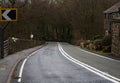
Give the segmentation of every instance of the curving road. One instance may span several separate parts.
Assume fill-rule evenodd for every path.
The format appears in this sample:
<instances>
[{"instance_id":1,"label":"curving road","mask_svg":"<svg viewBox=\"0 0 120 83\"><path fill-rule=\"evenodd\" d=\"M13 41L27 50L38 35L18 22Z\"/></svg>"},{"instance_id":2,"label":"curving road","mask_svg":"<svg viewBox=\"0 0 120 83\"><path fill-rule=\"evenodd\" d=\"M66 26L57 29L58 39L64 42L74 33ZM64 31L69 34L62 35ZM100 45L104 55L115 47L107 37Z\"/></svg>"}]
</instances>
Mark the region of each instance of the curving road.
<instances>
[{"instance_id":1,"label":"curving road","mask_svg":"<svg viewBox=\"0 0 120 83\"><path fill-rule=\"evenodd\" d=\"M22 72L21 71L21 77L18 79L14 79L10 82L13 83L19 83L17 82L24 83L114 83L114 81L107 79L105 77L95 73L84 67L75 63L74 62L69 60L64 56L62 55L66 55L60 50L59 44L58 46L57 43L51 43L53 42L49 43L44 47L39 50L26 59L26 62L25 60L20 64L18 68L17 75L19 75L20 73L21 68L24 62L25 61ZM78 51L78 48L72 46L68 44L62 44L62 46L66 52L67 52L73 56L76 56L78 54L80 54L82 58L83 56L84 58L81 60L84 60L84 62L89 62L91 58L88 58L83 52ZM100 63L96 63L100 61L94 62L94 64L95 64L101 67L105 67L104 66L100 66ZM106 68L110 66L105 64L106 65L105 69ZM78 53L73 53L77 51L73 51L76 50L77 50ZM92 60L90 64L92 64L93 62ZM120 64L119 62L115 62L119 64L118 65ZM80 57L79 55L78 55L79 57L77 58L81 58ZM86 59L85 59L85 55L86 57ZM116 83L120 83L118 82L116 82ZM118 68L119 69L120 67L118 67ZM118 73L120 74L119 71ZM69 45L69 49L68 47ZM72 47L72 51L71 49ZM100 56L99 58L101 58ZM111 79L113 79L112 77ZM92 58L93 60L93 57ZM89 61L86 61L87 60ZM110 70L111 72L111 69ZM107 73L107 70L106 71Z\"/></svg>"}]
</instances>

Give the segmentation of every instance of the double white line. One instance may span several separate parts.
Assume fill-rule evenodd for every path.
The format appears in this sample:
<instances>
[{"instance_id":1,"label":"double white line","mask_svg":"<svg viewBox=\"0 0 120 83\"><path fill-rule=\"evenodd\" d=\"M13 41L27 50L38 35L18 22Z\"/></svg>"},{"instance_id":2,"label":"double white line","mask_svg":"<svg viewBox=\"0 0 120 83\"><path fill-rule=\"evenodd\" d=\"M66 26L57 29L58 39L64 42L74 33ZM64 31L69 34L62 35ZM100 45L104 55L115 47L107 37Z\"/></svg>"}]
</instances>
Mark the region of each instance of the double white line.
<instances>
[{"instance_id":1,"label":"double white line","mask_svg":"<svg viewBox=\"0 0 120 83\"><path fill-rule=\"evenodd\" d=\"M71 61L83 67L96 74L114 83L120 83L120 79L110 75L97 69L82 62L77 60L69 55L65 52L60 44L61 43L58 43L58 47L63 56L70 60Z\"/></svg>"}]
</instances>

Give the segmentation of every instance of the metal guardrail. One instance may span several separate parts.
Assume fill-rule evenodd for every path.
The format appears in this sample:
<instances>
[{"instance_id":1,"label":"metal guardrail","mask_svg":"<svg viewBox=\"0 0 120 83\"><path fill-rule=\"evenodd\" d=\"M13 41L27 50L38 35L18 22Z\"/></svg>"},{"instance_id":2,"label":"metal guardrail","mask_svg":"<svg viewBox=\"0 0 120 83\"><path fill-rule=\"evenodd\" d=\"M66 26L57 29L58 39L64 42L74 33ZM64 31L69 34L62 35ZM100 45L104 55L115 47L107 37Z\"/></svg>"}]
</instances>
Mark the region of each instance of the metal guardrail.
<instances>
[{"instance_id":1,"label":"metal guardrail","mask_svg":"<svg viewBox=\"0 0 120 83\"><path fill-rule=\"evenodd\" d=\"M9 40L5 40L7 41L4 41L4 57L8 56L9 52L10 46Z\"/></svg>"}]
</instances>

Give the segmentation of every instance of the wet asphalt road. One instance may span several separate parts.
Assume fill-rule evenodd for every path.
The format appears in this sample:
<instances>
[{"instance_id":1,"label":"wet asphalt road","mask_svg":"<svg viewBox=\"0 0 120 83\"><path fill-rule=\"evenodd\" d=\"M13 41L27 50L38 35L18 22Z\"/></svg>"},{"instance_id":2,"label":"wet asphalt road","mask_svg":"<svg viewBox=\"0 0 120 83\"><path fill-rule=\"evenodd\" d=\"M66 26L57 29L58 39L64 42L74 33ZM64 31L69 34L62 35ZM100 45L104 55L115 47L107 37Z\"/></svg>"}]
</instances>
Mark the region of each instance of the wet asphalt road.
<instances>
[{"instance_id":1,"label":"wet asphalt road","mask_svg":"<svg viewBox=\"0 0 120 83\"><path fill-rule=\"evenodd\" d=\"M64 57L61 53L58 48L57 43L48 43L48 45L46 45L46 46L42 48L38 51L32 56L29 58L25 64L23 71L22 79L21 83L114 83L110 81L102 77L101 77L94 73L70 61ZM15 81L11 81L11 83L18 83L17 80L13 80ZM19 74L19 70L20 66L19 66L17 74L18 72Z\"/></svg>"},{"instance_id":2,"label":"wet asphalt road","mask_svg":"<svg viewBox=\"0 0 120 83\"><path fill-rule=\"evenodd\" d=\"M107 73L120 79L120 61L116 60L113 59L113 60L110 58L103 57L99 55L95 55L88 52L88 53L78 47L76 47L67 43L62 43L62 47L64 50L65 51L71 56L74 58L76 58L76 59L89 65L102 71Z\"/></svg>"}]
</instances>

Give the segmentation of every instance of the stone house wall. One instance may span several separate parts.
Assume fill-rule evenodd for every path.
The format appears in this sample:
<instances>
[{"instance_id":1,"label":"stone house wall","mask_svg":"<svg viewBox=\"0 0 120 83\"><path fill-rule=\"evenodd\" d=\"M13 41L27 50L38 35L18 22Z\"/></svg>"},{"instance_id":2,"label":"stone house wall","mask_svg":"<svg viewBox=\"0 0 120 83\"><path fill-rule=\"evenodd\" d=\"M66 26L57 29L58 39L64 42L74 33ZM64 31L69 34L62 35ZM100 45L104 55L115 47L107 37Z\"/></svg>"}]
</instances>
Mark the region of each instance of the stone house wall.
<instances>
[{"instance_id":1,"label":"stone house wall","mask_svg":"<svg viewBox=\"0 0 120 83\"><path fill-rule=\"evenodd\" d=\"M110 14L106 14L105 16L104 23L105 35L107 35L111 34L112 36L112 42L111 49L112 53L116 55L117 56L119 56L120 54L120 23L114 23L110 24L112 19L119 17L120 17L120 14L118 13L112 13ZM108 32L111 31L111 33ZM111 28L111 29L110 30L110 28Z\"/></svg>"},{"instance_id":2,"label":"stone house wall","mask_svg":"<svg viewBox=\"0 0 120 83\"><path fill-rule=\"evenodd\" d=\"M110 14L105 14L104 25L105 35L108 35L111 30L110 27L112 28L110 22L111 24L111 19L118 17L120 17L120 14L118 13L112 13Z\"/></svg>"},{"instance_id":3,"label":"stone house wall","mask_svg":"<svg viewBox=\"0 0 120 83\"><path fill-rule=\"evenodd\" d=\"M105 18L104 19L104 23L105 35L111 35L112 39L112 41L111 50L113 54L118 56L119 55L120 57L120 2L117 3L108 9L104 11Z\"/></svg>"},{"instance_id":4,"label":"stone house wall","mask_svg":"<svg viewBox=\"0 0 120 83\"><path fill-rule=\"evenodd\" d=\"M112 28L112 49L111 49L113 54L116 54L114 55L119 56L120 54L120 23L113 23Z\"/></svg>"}]
</instances>

